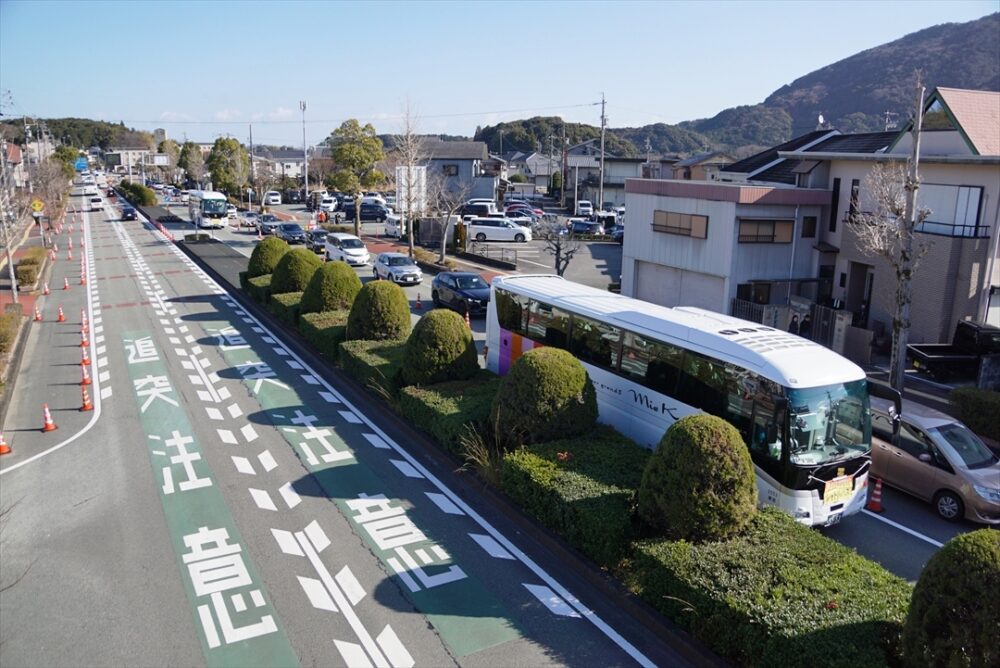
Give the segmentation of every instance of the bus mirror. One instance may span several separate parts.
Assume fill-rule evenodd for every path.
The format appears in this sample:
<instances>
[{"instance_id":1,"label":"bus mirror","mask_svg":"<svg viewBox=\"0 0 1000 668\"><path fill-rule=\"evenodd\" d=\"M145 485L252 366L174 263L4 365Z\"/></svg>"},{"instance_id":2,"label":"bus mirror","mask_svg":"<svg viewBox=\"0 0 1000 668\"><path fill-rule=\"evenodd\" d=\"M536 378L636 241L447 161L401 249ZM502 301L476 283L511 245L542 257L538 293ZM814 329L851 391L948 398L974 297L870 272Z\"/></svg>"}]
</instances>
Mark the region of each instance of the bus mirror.
<instances>
[{"instance_id":1,"label":"bus mirror","mask_svg":"<svg viewBox=\"0 0 1000 668\"><path fill-rule=\"evenodd\" d=\"M900 392L889 386L879 383L869 382L869 395L890 401L892 404L889 411L889 415L893 421L894 430L898 429L902 410L901 405L902 398Z\"/></svg>"}]
</instances>

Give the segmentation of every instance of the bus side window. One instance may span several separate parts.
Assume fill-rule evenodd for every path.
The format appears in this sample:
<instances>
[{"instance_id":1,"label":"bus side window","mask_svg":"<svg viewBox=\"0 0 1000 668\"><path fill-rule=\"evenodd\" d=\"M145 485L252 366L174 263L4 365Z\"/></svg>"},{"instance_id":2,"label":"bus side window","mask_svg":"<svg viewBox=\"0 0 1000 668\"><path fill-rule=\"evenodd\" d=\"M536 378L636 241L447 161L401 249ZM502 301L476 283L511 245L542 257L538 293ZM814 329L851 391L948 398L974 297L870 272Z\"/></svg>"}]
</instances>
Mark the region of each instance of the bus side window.
<instances>
[{"instance_id":1,"label":"bus side window","mask_svg":"<svg viewBox=\"0 0 1000 668\"><path fill-rule=\"evenodd\" d=\"M569 314L542 302L531 300L529 308L529 315L527 331L529 337L546 345L566 349L569 322Z\"/></svg>"},{"instance_id":2,"label":"bus side window","mask_svg":"<svg viewBox=\"0 0 1000 668\"><path fill-rule=\"evenodd\" d=\"M580 316L574 314L572 325L569 351L581 360L611 370L616 370L618 365L619 349L621 333L618 328Z\"/></svg>"},{"instance_id":3,"label":"bus side window","mask_svg":"<svg viewBox=\"0 0 1000 668\"><path fill-rule=\"evenodd\" d=\"M500 327L517 334L526 335L525 321L528 310L528 298L516 295L501 289L495 289L498 322Z\"/></svg>"},{"instance_id":4,"label":"bus side window","mask_svg":"<svg viewBox=\"0 0 1000 668\"><path fill-rule=\"evenodd\" d=\"M678 380L681 373L681 366L683 358L683 351L671 345L657 342L647 342L651 349L645 385L654 390L670 396L675 396Z\"/></svg>"},{"instance_id":5,"label":"bus side window","mask_svg":"<svg viewBox=\"0 0 1000 668\"><path fill-rule=\"evenodd\" d=\"M710 414L725 417L727 411L725 372L723 365L697 353L688 351L684 355L684 364L677 392L677 397L689 405L699 408Z\"/></svg>"}]
</instances>

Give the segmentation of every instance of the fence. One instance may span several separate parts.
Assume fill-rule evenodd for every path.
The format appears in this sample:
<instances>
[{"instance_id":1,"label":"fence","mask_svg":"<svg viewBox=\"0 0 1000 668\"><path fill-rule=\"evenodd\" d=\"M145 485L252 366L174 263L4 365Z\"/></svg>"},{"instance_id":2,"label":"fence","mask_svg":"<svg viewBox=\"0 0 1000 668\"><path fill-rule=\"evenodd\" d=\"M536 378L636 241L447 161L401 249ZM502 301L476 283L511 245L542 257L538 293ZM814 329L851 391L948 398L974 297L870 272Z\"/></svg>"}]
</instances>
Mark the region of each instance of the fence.
<instances>
[{"instance_id":1,"label":"fence","mask_svg":"<svg viewBox=\"0 0 1000 668\"><path fill-rule=\"evenodd\" d=\"M470 241L468 247L468 252L488 259L499 260L517 265L517 250L509 248L495 246L485 243Z\"/></svg>"}]
</instances>

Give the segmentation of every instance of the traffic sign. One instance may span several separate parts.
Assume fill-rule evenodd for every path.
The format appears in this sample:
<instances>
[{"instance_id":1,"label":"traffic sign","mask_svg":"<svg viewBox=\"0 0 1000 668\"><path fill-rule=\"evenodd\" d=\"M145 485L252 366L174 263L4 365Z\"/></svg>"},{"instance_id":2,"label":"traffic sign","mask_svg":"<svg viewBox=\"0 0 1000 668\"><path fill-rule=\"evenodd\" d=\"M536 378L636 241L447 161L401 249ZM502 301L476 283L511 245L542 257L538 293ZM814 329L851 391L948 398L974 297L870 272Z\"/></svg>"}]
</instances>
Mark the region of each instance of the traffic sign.
<instances>
[{"instance_id":1,"label":"traffic sign","mask_svg":"<svg viewBox=\"0 0 1000 668\"><path fill-rule=\"evenodd\" d=\"M87 159L85 157L81 156L76 159L74 164L74 168L78 171L83 171L87 169L88 165Z\"/></svg>"},{"instance_id":2,"label":"traffic sign","mask_svg":"<svg viewBox=\"0 0 1000 668\"><path fill-rule=\"evenodd\" d=\"M44 207L44 203L38 198L34 198L31 203L31 207L34 212L38 212L42 211Z\"/></svg>"}]
</instances>

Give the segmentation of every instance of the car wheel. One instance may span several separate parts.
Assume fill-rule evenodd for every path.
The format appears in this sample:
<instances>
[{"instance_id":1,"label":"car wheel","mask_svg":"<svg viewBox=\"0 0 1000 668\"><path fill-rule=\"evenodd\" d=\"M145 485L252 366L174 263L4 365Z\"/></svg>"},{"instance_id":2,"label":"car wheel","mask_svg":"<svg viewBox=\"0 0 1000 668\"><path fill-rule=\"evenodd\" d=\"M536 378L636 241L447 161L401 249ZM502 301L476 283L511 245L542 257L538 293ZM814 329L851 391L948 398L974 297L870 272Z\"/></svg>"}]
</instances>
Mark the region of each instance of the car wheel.
<instances>
[{"instance_id":1,"label":"car wheel","mask_svg":"<svg viewBox=\"0 0 1000 668\"><path fill-rule=\"evenodd\" d=\"M441 304L438 292L436 291L432 291L432 302L435 308L440 308Z\"/></svg>"},{"instance_id":2,"label":"car wheel","mask_svg":"<svg viewBox=\"0 0 1000 668\"><path fill-rule=\"evenodd\" d=\"M520 233L515 235L514 240L514 241L519 243L525 241L525 237L524 235Z\"/></svg>"},{"instance_id":3,"label":"car wheel","mask_svg":"<svg viewBox=\"0 0 1000 668\"><path fill-rule=\"evenodd\" d=\"M958 495L950 491L945 490L937 493L934 498L934 504L937 514L942 518L948 521L955 522L961 520L964 516L964 504Z\"/></svg>"},{"instance_id":4,"label":"car wheel","mask_svg":"<svg viewBox=\"0 0 1000 668\"><path fill-rule=\"evenodd\" d=\"M485 242L486 240L486 235L483 233L478 233L476 236L476 240L479 242Z\"/></svg>"}]
</instances>

